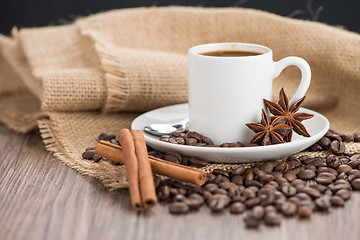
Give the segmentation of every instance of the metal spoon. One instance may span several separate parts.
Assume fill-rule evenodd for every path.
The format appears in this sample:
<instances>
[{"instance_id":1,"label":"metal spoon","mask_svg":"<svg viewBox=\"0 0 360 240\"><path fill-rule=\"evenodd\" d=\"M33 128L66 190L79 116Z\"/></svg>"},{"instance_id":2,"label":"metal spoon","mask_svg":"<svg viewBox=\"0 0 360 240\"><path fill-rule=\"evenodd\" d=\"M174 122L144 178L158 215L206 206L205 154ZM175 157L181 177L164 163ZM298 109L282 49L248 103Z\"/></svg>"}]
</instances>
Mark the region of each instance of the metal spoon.
<instances>
[{"instance_id":1,"label":"metal spoon","mask_svg":"<svg viewBox=\"0 0 360 240\"><path fill-rule=\"evenodd\" d=\"M184 132L188 130L188 123L189 119L187 118L175 123L157 124L151 124L147 126L146 125L143 129L144 132L157 136L167 135L174 131L179 132Z\"/></svg>"}]
</instances>

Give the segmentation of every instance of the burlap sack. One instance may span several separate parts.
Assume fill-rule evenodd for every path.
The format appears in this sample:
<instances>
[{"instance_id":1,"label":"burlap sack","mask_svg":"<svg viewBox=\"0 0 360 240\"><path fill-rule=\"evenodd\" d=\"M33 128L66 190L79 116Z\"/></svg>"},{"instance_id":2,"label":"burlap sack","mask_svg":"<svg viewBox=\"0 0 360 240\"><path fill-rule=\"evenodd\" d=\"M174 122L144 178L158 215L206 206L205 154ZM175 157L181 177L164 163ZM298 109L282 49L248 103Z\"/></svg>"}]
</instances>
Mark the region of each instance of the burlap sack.
<instances>
[{"instance_id":1,"label":"burlap sack","mask_svg":"<svg viewBox=\"0 0 360 240\"><path fill-rule=\"evenodd\" d=\"M12 38L0 36L0 120L15 130L25 132L35 127L37 118L40 130L47 148L66 164L82 173L94 176L113 189L126 186L126 179L123 167L102 162L98 164L81 159L81 154L86 147L95 145L98 134L102 132L115 133L122 127L129 127L133 118L141 112L163 106L187 101L187 85L186 78L187 70L186 53L188 48L198 44L214 42L251 42L265 45L273 49L275 61L290 55L302 57L308 61L312 70L312 82L308 92L305 106L320 112L330 120L331 127L341 132L353 133L360 130L359 112L360 106L360 35L315 22L291 19L256 10L237 8L226 8L222 9L179 7L154 7L110 11L79 19L70 25L17 30L13 31ZM284 86L289 95L295 92L300 78L299 70L289 67L274 82L274 101L280 88ZM360 152L360 144L352 144L348 151Z\"/></svg>"}]
</instances>

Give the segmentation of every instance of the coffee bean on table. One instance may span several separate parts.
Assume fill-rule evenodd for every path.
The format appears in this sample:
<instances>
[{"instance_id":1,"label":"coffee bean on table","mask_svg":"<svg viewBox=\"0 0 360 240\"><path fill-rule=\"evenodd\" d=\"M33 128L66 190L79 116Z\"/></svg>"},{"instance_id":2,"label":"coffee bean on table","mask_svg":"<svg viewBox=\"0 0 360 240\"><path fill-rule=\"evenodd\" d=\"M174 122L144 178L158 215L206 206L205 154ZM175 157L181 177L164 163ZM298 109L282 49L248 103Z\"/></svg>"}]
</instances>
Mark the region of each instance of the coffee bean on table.
<instances>
[{"instance_id":1,"label":"coffee bean on table","mask_svg":"<svg viewBox=\"0 0 360 240\"><path fill-rule=\"evenodd\" d=\"M93 159L95 162L99 162L102 158L101 156L95 154L93 157Z\"/></svg>"},{"instance_id":2,"label":"coffee bean on table","mask_svg":"<svg viewBox=\"0 0 360 240\"><path fill-rule=\"evenodd\" d=\"M288 197L294 196L295 195L297 191L295 187L294 187L288 183L287 184L283 184L281 187L281 191Z\"/></svg>"},{"instance_id":3,"label":"coffee bean on table","mask_svg":"<svg viewBox=\"0 0 360 240\"><path fill-rule=\"evenodd\" d=\"M283 161L279 162L278 162L275 167L275 171L282 172L282 173L286 172L289 168L287 163Z\"/></svg>"},{"instance_id":4,"label":"coffee bean on table","mask_svg":"<svg viewBox=\"0 0 360 240\"><path fill-rule=\"evenodd\" d=\"M326 186L332 183L332 180L330 178L326 177L318 177L314 180L319 184L324 185Z\"/></svg>"},{"instance_id":5,"label":"coffee bean on table","mask_svg":"<svg viewBox=\"0 0 360 240\"><path fill-rule=\"evenodd\" d=\"M211 210L215 212L217 212L221 211L225 208L227 207L231 200L231 199L229 196L221 194L214 194L216 195L212 195L208 200L208 205Z\"/></svg>"},{"instance_id":6,"label":"coffee bean on table","mask_svg":"<svg viewBox=\"0 0 360 240\"><path fill-rule=\"evenodd\" d=\"M313 211L312 210L309 206L307 206L303 205L305 206L301 206L298 208L298 212L297 212L300 218L310 218L312 214Z\"/></svg>"},{"instance_id":7,"label":"coffee bean on table","mask_svg":"<svg viewBox=\"0 0 360 240\"><path fill-rule=\"evenodd\" d=\"M282 204L281 209L282 213L286 216L291 216L295 214L297 210L297 208L296 204L293 203L289 201L286 201Z\"/></svg>"},{"instance_id":8,"label":"coffee bean on table","mask_svg":"<svg viewBox=\"0 0 360 240\"><path fill-rule=\"evenodd\" d=\"M313 144L312 146L310 146L309 150L314 152L318 151L322 151L325 149L318 143Z\"/></svg>"},{"instance_id":9,"label":"coffee bean on table","mask_svg":"<svg viewBox=\"0 0 360 240\"><path fill-rule=\"evenodd\" d=\"M360 178L356 179L351 182L352 189L355 190L360 191Z\"/></svg>"},{"instance_id":10,"label":"coffee bean on table","mask_svg":"<svg viewBox=\"0 0 360 240\"><path fill-rule=\"evenodd\" d=\"M264 217L265 211L264 207L262 206L256 206L252 208L252 214L255 218L262 219Z\"/></svg>"},{"instance_id":11,"label":"coffee bean on table","mask_svg":"<svg viewBox=\"0 0 360 240\"><path fill-rule=\"evenodd\" d=\"M341 165L336 169L338 173L340 173L344 172L346 174L353 169L348 165L343 164Z\"/></svg>"},{"instance_id":12,"label":"coffee bean on table","mask_svg":"<svg viewBox=\"0 0 360 240\"><path fill-rule=\"evenodd\" d=\"M202 204L203 206L204 200L204 199L201 195L196 193L192 193L185 201L187 205L191 208L199 208Z\"/></svg>"},{"instance_id":13,"label":"coffee bean on table","mask_svg":"<svg viewBox=\"0 0 360 240\"><path fill-rule=\"evenodd\" d=\"M276 163L272 161L270 161L263 163L259 168L259 169L264 171L264 172L268 173L272 172L274 168Z\"/></svg>"},{"instance_id":14,"label":"coffee bean on table","mask_svg":"<svg viewBox=\"0 0 360 240\"><path fill-rule=\"evenodd\" d=\"M354 135L350 134L340 134L340 138L341 136L342 141L347 142L352 142L354 139Z\"/></svg>"},{"instance_id":15,"label":"coffee bean on table","mask_svg":"<svg viewBox=\"0 0 360 240\"><path fill-rule=\"evenodd\" d=\"M295 174L287 172L287 174L286 172L283 176L287 181L291 182L296 179L297 179L297 176Z\"/></svg>"},{"instance_id":16,"label":"coffee bean on table","mask_svg":"<svg viewBox=\"0 0 360 240\"><path fill-rule=\"evenodd\" d=\"M328 189L326 186L318 184L311 184L309 187L313 188L317 190L321 193L323 193L321 194L325 193Z\"/></svg>"},{"instance_id":17,"label":"coffee bean on table","mask_svg":"<svg viewBox=\"0 0 360 240\"><path fill-rule=\"evenodd\" d=\"M330 203L329 199L328 199L324 197L320 197L322 198L317 198L315 201L316 206L318 210L325 211L326 211L331 207L331 203Z\"/></svg>"},{"instance_id":18,"label":"coffee bean on table","mask_svg":"<svg viewBox=\"0 0 360 240\"><path fill-rule=\"evenodd\" d=\"M297 174L297 176L301 179L305 180L309 180L313 179L316 175L317 174L313 171L309 169L306 169L302 171Z\"/></svg>"},{"instance_id":19,"label":"coffee bean on table","mask_svg":"<svg viewBox=\"0 0 360 240\"><path fill-rule=\"evenodd\" d=\"M349 200L351 196L351 191L347 189L342 189L338 190L335 194L335 195L340 197L344 200Z\"/></svg>"},{"instance_id":20,"label":"coffee bean on table","mask_svg":"<svg viewBox=\"0 0 360 240\"><path fill-rule=\"evenodd\" d=\"M319 174L323 172L331 173L332 174L336 176L338 175L338 173L335 169L328 167L321 167L317 169L317 173Z\"/></svg>"},{"instance_id":21,"label":"coffee bean on table","mask_svg":"<svg viewBox=\"0 0 360 240\"><path fill-rule=\"evenodd\" d=\"M246 227L251 228L256 228L261 224L261 220L255 217L250 213L244 218L244 221L246 225Z\"/></svg>"},{"instance_id":22,"label":"coffee bean on table","mask_svg":"<svg viewBox=\"0 0 360 240\"><path fill-rule=\"evenodd\" d=\"M230 177L229 173L225 171L222 169L215 169L211 172L216 175L221 175L225 176L229 178Z\"/></svg>"},{"instance_id":23,"label":"coffee bean on table","mask_svg":"<svg viewBox=\"0 0 360 240\"><path fill-rule=\"evenodd\" d=\"M335 207L344 206L344 199L339 196L332 196L330 199L331 205Z\"/></svg>"},{"instance_id":24,"label":"coffee bean on table","mask_svg":"<svg viewBox=\"0 0 360 240\"><path fill-rule=\"evenodd\" d=\"M355 155L351 156L350 161L348 163L349 166L355 169L356 168L360 165L360 154L353 154Z\"/></svg>"},{"instance_id":25,"label":"coffee bean on table","mask_svg":"<svg viewBox=\"0 0 360 240\"><path fill-rule=\"evenodd\" d=\"M245 201L245 205L249 208L251 208L255 206L260 204L261 201L260 198L256 197L254 198L252 198Z\"/></svg>"},{"instance_id":26,"label":"coffee bean on table","mask_svg":"<svg viewBox=\"0 0 360 240\"><path fill-rule=\"evenodd\" d=\"M323 173L320 173L316 176L319 178L323 178L321 177L326 178L332 179L330 180L333 181L336 179L336 176L330 173L326 172L321 172Z\"/></svg>"},{"instance_id":27,"label":"coffee bean on table","mask_svg":"<svg viewBox=\"0 0 360 240\"><path fill-rule=\"evenodd\" d=\"M281 221L281 218L279 214L275 211L266 211L264 219L266 225L273 226L280 225Z\"/></svg>"},{"instance_id":28,"label":"coffee bean on table","mask_svg":"<svg viewBox=\"0 0 360 240\"><path fill-rule=\"evenodd\" d=\"M189 212L189 207L186 203L182 202L174 202L169 205L169 212L173 214L181 214Z\"/></svg>"},{"instance_id":29,"label":"coffee bean on table","mask_svg":"<svg viewBox=\"0 0 360 240\"><path fill-rule=\"evenodd\" d=\"M305 187L303 190L303 192L309 195L310 197L315 198L319 198L321 195L320 191L317 190L317 189L310 187Z\"/></svg>"},{"instance_id":30,"label":"coffee bean on table","mask_svg":"<svg viewBox=\"0 0 360 240\"><path fill-rule=\"evenodd\" d=\"M355 133L354 136L354 140L352 141L356 142L360 142L360 133Z\"/></svg>"},{"instance_id":31,"label":"coffee bean on table","mask_svg":"<svg viewBox=\"0 0 360 240\"><path fill-rule=\"evenodd\" d=\"M332 141L332 142L330 146L330 148L333 154L340 155L344 153L345 151L345 145L341 140L341 142L337 140L336 140Z\"/></svg>"},{"instance_id":32,"label":"coffee bean on table","mask_svg":"<svg viewBox=\"0 0 360 240\"><path fill-rule=\"evenodd\" d=\"M246 207L244 203L240 202L235 202L231 204L230 207L230 212L234 214L239 214L243 213L246 209Z\"/></svg>"},{"instance_id":33,"label":"coffee bean on table","mask_svg":"<svg viewBox=\"0 0 360 240\"><path fill-rule=\"evenodd\" d=\"M342 137L341 139L340 135L336 134L331 134L327 136L331 141L333 141L338 140L336 141L342 142Z\"/></svg>"}]
</instances>

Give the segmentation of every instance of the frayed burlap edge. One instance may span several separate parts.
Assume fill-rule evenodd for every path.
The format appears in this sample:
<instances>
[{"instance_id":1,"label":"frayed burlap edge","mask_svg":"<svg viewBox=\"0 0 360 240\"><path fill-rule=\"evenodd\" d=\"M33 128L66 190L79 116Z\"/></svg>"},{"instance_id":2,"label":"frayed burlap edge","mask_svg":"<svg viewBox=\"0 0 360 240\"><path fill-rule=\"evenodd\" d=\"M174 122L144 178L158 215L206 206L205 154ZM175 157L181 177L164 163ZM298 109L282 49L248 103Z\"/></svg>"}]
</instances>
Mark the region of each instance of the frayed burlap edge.
<instances>
[{"instance_id":1,"label":"frayed burlap edge","mask_svg":"<svg viewBox=\"0 0 360 240\"><path fill-rule=\"evenodd\" d=\"M97 163L90 161L84 160L81 155L73 159L69 154L69 150L68 152L63 145L59 140L58 134L54 130L53 125L56 124L52 120L46 119L42 119L38 121L38 125L40 132L40 134L47 150L52 153L55 157L65 164L78 172L83 175L88 176L94 177L104 184L110 191L115 190L121 188L126 188L128 187L125 168L124 166L113 165L107 162L103 161Z\"/></svg>"}]
</instances>

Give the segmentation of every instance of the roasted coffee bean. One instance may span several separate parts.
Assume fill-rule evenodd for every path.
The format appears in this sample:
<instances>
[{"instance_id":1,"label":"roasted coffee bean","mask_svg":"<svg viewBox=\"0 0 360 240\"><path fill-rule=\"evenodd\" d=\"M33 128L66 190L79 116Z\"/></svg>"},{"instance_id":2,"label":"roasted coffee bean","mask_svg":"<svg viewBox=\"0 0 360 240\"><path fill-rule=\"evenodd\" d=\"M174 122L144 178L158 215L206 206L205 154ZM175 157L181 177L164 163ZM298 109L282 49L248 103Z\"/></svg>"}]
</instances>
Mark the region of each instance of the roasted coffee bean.
<instances>
[{"instance_id":1,"label":"roasted coffee bean","mask_svg":"<svg viewBox=\"0 0 360 240\"><path fill-rule=\"evenodd\" d=\"M313 211L312 210L309 206L307 206L303 205L305 206L301 206L298 208L298 212L297 212L300 218L310 218L312 214Z\"/></svg>"},{"instance_id":2,"label":"roasted coffee bean","mask_svg":"<svg viewBox=\"0 0 360 240\"><path fill-rule=\"evenodd\" d=\"M349 177L350 175L354 175L354 179L359 178L360 178L360 170L356 169L353 169L348 172Z\"/></svg>"},{"instance_id":3,"label":"roasted coffee bean","mask_svg":"<svg viewBox=\"0 0 360 240\"><path fill-rule=\"evenodd\" d=\"M212 172L213 174L218 175L222 175L229 178L230 177L229 173L225 171L222 169L214 169Z\"/></svg>"},{"instance_id":4,"label":"roasted coffee bean","mask_svg":"<svg viewBox=\"0 0 360 240\"><path fill-rule=\"evenodd\" d=\"M330 178L326 177L317 177L315 180L317 183L322 185L327 186L332 183L332 180Z\"/></svg>"},{"instance_id":5,"label":"roasted coffee bean","mask_svg":"<svg viewBox=\"0 0 360 240\"><path fill-rule=\"evenodd\" d=\"M347 142L352 142L354 139L354 135L350 134L340 134L340 138L341 136L342 141Z\"/></svg>"},{"instance_id":6,"label":"roasted coffee bean","mask_svg":"<svg viewBox=\"0 0 360 240\"><path fill-rule=\"evenodd\" d=\"M303 190L303 192L309 195L310 197L315 198L319 198L321 195L320 191L317 190L317 189L310 187L305 187Z\"/></svg>"},{"instance_id":7,"label":"roasted coffee bean","mask_svg":"<svg viewBox=\"0 0 360 240\"><path fill-rule=\"evenodd\" d=\"M327 137L323 137L319 140L319 144L324 148L322 149L329 149L331 144L331 140Z\"/></svg>"},{"instance_id":8,"label":"roasted coffee bean","mask_svg":"<svg viewBox=\"0 0 360 240\"><path fill-rule=\"evenodd\" d=\"M320 197L322 198L318 198L315 200L316 208L321 211L326 211L331 207L331 203L330 203L329 199L328 199L324 197Z\"/></svg>"},{"instance_id":9,"label":"roasted coffee bean","mask_svg":"<svg viewBox=\"0 0 360 240\"><path fill-rule=\"evenodd\" d=\"M205 200L208 200L212 195L213 194L209 191L203 191L203 196Z\"/></svg>"},{"instance_id":10,"label":"roasted coffee bean","mask_svg":"<svg viewBox=\"0 0 360 240\"><path fill-rule=\"evenodd\" d=\"M296 188L292 186L289 183L287 184L280 185L282 186L280 187L282 192L288 197L294 196L297 192Z\"/></svg>"},{"instance_id":11,"label":"roasted coffee bean","mask_svg":"<svg viewBox=\"0 0 360 240\"><path fill-rule=\"evenodd\" d=\"M347 177L347 175L343 172L341 173L337 176L337 179L341 180L339 179L341 179L345 180Z\"/></svg>"},{"instance_id":12,"label":"roasted coffee bean","mask_svg":"<svg viewBox=\"0 0 360 240\"><path fill-rule=\"evenodd\" d=\"M354 136L354 140L352 141L356 142L360 142L360 133L355 133Z\"/></svg>"},{"instance_id":13,"label":"roasted coffee bean","mask_svg":"<svg viewBox=\"0 0 360 240\"><path fill-rule=\"evenodd\" d=\"M265 214L265 210L263 206L256 206L252 208L252 215L256 218L261 219L263 218Z\"/></svg>"},{"instance_id":14,"label":"roasted coffee bean","mask_svg":"<svg viewBox=\"0 0 360 240\"><path fill-rule=\"evenodd\" d=\"M184 135L183 136L180 132L176 132L175 130L175 132L171 132L169 135L169 137L174 138L179 137L183 137Z\"/></svg>"},{"instance_id":15,"label":"roasted coffee bean","mask_svg":"<svg viewBox=\"0 0 360 240\"><path fill-rule=\"evenodd\" d=\"M280 162L278 162L275 167L275 171L277 171L282 173L286 172L289 168L287 163L282 161Z\"/></svg>"},{"instance_id":16,"label":"roasted coffee bean","mask_svg":"<svg viewBox=\"0 0 360 240\"><path fill-rule=\"evenodd\" d=\"M295 214L297 210L297 208L296 204L293 203L289 201L286 201L282 204L281 209L282 213L286 216L291 216Z\"/></svg>"},{"instance_id":17,"label":"roasted coffee bean","mask_svg":"<svg viewBox=\"0 0 360 240\"><path fill-rule=\"evenodd\" d=\"M267 185L269 186L269 185L273 187L275 189L279 189L280 185L275 181L271 181L266 184Z\"/></svg>"},{"instance_id":18,"label":"roasted coffee bean","mask_svg":"<svg viewBox=\"0 0 360 240\"><path fill-rule=\"evenodd\" d=\"M255 192L252 190L248 188L246 188L243 192L244 197L247 199L255 198L256 196L256 192Z\"/></svg>"},{"instance_id":19,"label":"roasted coffee bean","mask_svg":"<svg viewBox=\"0 0 360 240\"><path fill-rule=\"evenodd\" d=\"M209 198L207 202L209 207L212 211L217 212L221 211L228 206L231 200L231 199L229 196L221 194L214 194Z\"/></svg>"},{"instance_id":20,"label":"roasted coffee bean","mask_svg":"<svg viewBox=\"0 0 360 240\"><path fill-rule=\"evenodd\" d=\"M95 154L95 150L90 149L90 150L83 152L82 157L85 159L89 159L87 160L93 159L93 158Z\"/></svg>"},{"instance_id":21,"label":"roasted coffee bean","mask_svg":"<svg viewBox=\"0 0 360 240\"><path fill-rule=\"evenodd\" d=\"M209 137L203 136L202 135L201 141L207 144L208 145L214 145L214 143Z\"/></svg>"},{"instance_id":22,"label":"roasted coffee bean","mask_svg":"<svg viewBox=\"0 0 360 240\"><path fill-rule=\"evenodd\" d=\"M275 178L274 176L269 174L266 174L260 177L260 182L264 184L268 183L268 182L276 180L275 179Z\"/></svg>"},{"instance_id":23,"label":"roasted coffee bean","mask_svg":"<svg viewBox=\"0 0 360 240\"><path fill-rule=\"evenodd\" d=\"M297 168L302 165L300 161L298 159L294 158L293 158L289 161L287 161L288 166L289 168L289 170L293 170L293 169Z\"/></svg>"},{"instance_id":24,"label":"roasted coffee bean","mask_svg":"<svg viewBox=\"0 0 360 240\"><path fill-rule=\"evenodd\" d=\"M203 185L203 189L209 191L209 192L213 192L217 189L219 188L217 184L211 183L206 184L204 187Z\"/></svg>"},{"instance_id":25,"label":"roasted coffee bean","mask_svg":"<svg viewBox=\"0 0 360 240\"><path fill-rule=\"evenodd\" d=\"M170 198L170 187L167 185L162 185L159 190L158 195L159 200L166 200Z\"/></svg>"},{"instance_id":26,"label":"roasted coffee bean","mask_svg":"<svg viewBox=\"0 0 360 240\"><path fill-rule=\"evenodd\" d=\"M267 162L266 162L262 164L259 168L261 170L267 173L269 173L273 171L276 163L275 163L271 161Z\"/></svg>"},{"instance_id":27,"label":"roasted coffee bean","mask_svg":"<svg viewBox=\"0 0 360 240\"><path fill-rule=\"evenodd\" d=\"M251 214L251 213L247 215L244 219L244 220L246 227L251 228L256 228L261 224L261 220L256 218Z\"/></svg>"},{"instance_id":28,"label":"roasted coffee bean","mask_svg":"<svg viewBox=\"0 0 360 240\"><path fill-rule=\"evenodd\" d=\"M181 202L185 201L186 197L185 196L180 194L176 194L173 198L173 202Z\"/></svg>"},{"instance_id":29,"label":"roasted coffee bean","mask_svg":"<svg viewBox=\"0 0 360 240\"><path fill-rule=\"evenodd\" d=\"M344 153L345 151L345 144L341 141L336 140L332 141L332 142L330 146L330 148L333 154L340 155Z\"/></svg>"},{"instance_id":30,"label":"roasted coffee bean","mask_svg":"<svg viewBox=\"0 0 360 240\"><path fill-rule=\"evenodd\" d=\"M264 219L265 224L271 226L273 226L280 225L281 221L281 218L279 214L278 215L276 211L266 211Z\"/></svg>"},{"instance_id":31,"label":"roasted coffee bean","mask_svg":"<svg viewBox=\"0 0 360 240\"><path fill-rule=\"evenodd\" d=\"M264 185L259 182L260 181L252 180L248 180L250 181L245 181L245 186L247 187L254 186L259 188L263 186Z\"/></svg>"},{"instance_id":32,"label":"roasted coffee bean","mask_svg":"<svg viewBox=\"0 0 360 240\"><path fill-rule=\"evenodd\" d=\"M198 144L198 140L196 138L188 137L189 138L185 138L185 144L188 145L197 145Z\"/></svg>"},{"instance_id":33,"label":"roasted coffee bean","mask_svg":"<svg viewBox=\"0 0 360 240\"><path fill-rule=\"evenodd\" d=\"M311 198L308 194L304 193L297 193L294 197L298 199L300 200L298 201L311 201Z\"/></svg>"},{"instance_id":34,"label":"roasted coffee bean","mask_svg":"<svg viewBox=\"0 0 360 240\"><path fill-rule=\"evenodd\" d=\"M298 167L288 171L285 173L291 173L296 175L303 170L305 170L305 166L301 165L299 166Z\"/></svg>"},{"instance_id":35,"label":"roasted coffee bean","mask_svg":"<svg viewBox=\"0 0 360 240\"><path fill-rule=\"evenodd\" d=\"M328 189L326 186L318 184L311 184L309 187L313 188L317 190L321 193L323 193L321 194L325 193Z\"/></svg>"},{"instance_id":36,"label":"roasted coffee bean","mask_svg":"<svg viewBox=\"0 0 360 240\"><path fill-rule=\"evenodd\" d=\"M85 149L85 151L94 150L96 149L93 147L89 147Z\"/></svg>"},{"instance_id":37,"label":"roasted coffee bean","mask_svg":"<svg viewBox=\"0 0 360 240\"><path fill-rule=\"evenodd\" d=\"M292 186L297 187L299 185L305 186L305 181L304 181L300 179L296 179L292 181L291 184Z\"/></svg>"},{"instance_id":38,"label":"roasted coffee bean","mask_svg":"<svg viewBox=\"0 0 360 240\"><path fill-rule=\"evenodd\" d=\"M232 176L230 177L233 177L237 175L243 175L245 172L245 168L242 164L241 166L231 171L230 175Z\"/></svg>"},{"instance_id":39,"label":"roasted coffee bean","mask_svg":"<svg viewBox=\"0 0 360 240\"><path fill-rule=\"evenodd\" d=\"M191 131L185 134L187 135L184 137L189 138L194 138L198 141L200 142L203 136L203 135L200 134L194 131Z\"/></svg>"},{"instance_id":40,"label":"roasted coffee bean","mask_svg":"<svg viewBox=\"0 0 360 240\"><path fill-rule=\"evenodd\" d=\"M192 193L185 201L188 206L193 209L196 208L198 208L203 205L204 201L203 195L202 197L201 195L196 193Z\"/></svg>"},{"instance_id":41,"label":"roasted coffee bean","mask_svg":"<svg viewBox=\"0 0 360 240\"><path fill-rule=\"evenodd\" d=\"M335 169L341 165L341 163L338 157L332 154L331 154L327 156L326 161L327 166L328 166Z\"/></svg>"},{"instance_id":42,"label":"roasted coffee bean","mask_svg":"<svg viewBox=\"0 0 360 240\"><path fill-rule=\"evenodd\" d=\"M252 198L245 201L245 205L249 208L251 208L255 206L260 204L261 201L260 198L256 197L254 198Z\"/></svg>"},{"instance_id":43,"label":"roasted coffee bean","mask_svg":"<svg viewBox=\"0 0 360 240\"><path fill-rule=\"evenodd\" d=\"M339 156L339 159L341 163L341 164L345 164L345 165L349 163L350 162L350 158L349 158L345 156L341 156L340 158Z\"/></svg>"},{"instance_id":44,"label":"roasted coffee bean","mask_svg":"<svg viewBox=\"0 0 360 240\"><path fill-rule=\"evenodd\" d=\"M230 179L222 175L218 175L217 177L221 177L221 181L219 182L230 182Z\"/></svg>"},{"instance_id":45,"label":"roasted coffee bean","mask_svg":"<svg viewBox=\"0 0 360 240\"><path fill-rule=\"evenodd\" d=\"M169 212L173 214L181 214L189 212L189 207L186 203L182 202L174 202L169 205Z\"/></svg>"},{"instance_id":46,"label":"roasted coffee bean","mask_svg":"<svg viewBox=\"0 0 360 240\"><path fill-rule=\"evenodd\" d=\"M286 173L282 176L289 182L291 182L295 180L296 178L297 180L297 176L295 174L287 172L288 173Z\"/></svg>"},{"instance_id":47,"label":"roasted coffee bean","mask_svg":"<svg viewBox=\"0 0 360 240\"><path fill-rule=\"evenodd\" d=\"M329 189L334 193L335 193L340 190L345 189L350 190L351 188L352 187L348 185L350 184L336 184L338 185L330 186L329 185Z\"/></svg>"},{"instance_id":48,"label":"roasted coffee bean","mask_svg":"<svg viewBox=\"0 0 360 240\"><path fill-rule=\"evenodd\" d=\"M282 178L276 178L275 180L281 187L282 184L286 184L289 183L288 180L284 179L286 178L280 177Z\"/></svg>"},{"instance_id":49,"label":"roasted coffee bean","mask_svg":"<svg viewBox=\"0 0 360 240\"><path fill-rule=\"evenodd\" d=\"M164 157L164 160L171 161L169 162L178 163L178 165L181 161L181 156L178 152L170 151L166 153Z\"/></svg>"},{"instance_id":50,"label":"roasted coffee bean","mask_svg":"<svg viewBox=\"0 0 360 240\"><path fill-rule=\"evenodd\" d=\"M310 146L309 150L314 152L318 151L322 151L325 149L318 143L313 144L312 146Z\"/></svg>"},{"instance_id":51,"label":"roasted coffee bean","mask_svg":"<svg viewBox=\"0 0 360 240\"><path fill-rule=\"evenodd\" d=\"M346 200L350 199L351 195L351 191L347 189L342 189L338 190L335 194L335 195L340 197L345 200Z\"/></svg>"},{"instance_id":52,"label":"roasted coffee bean","mask_svg":"<svg viewBox=\"0 0 360 240\"><path fill-rule=\"evenodd\" d=\"M217 194L225 194L226 195L228 193L227 190L220 188L217 189L212 193Z\"/></svg>"},{"instance_id":53,"label":"roasted coffee bean","mask_svg":"<svg viewBox=\"0 0 360 240\"><path fill-rule=\"evenodd\" d=\"M233 202L234 201L238 201L243 202L247 199L246 198L242 193L242 191L240 187L233 187L229 189L228 196L230 196Z\"/></svg>"},{"instance_id":54,"label":"roasted coffee bean","mask_svg":"<svg viewBox=\"0 0 360 240\"><path fill-rule=\"evenodd\" d=\"M181 160L181 164L184 165L189 165L189 157L185 156L182 156Z\"/></svg>"},{"instance_id":55,"label":"roasted coffee bean","mask_svg":"<svg viewBox=\"0 0 360 240\"><path fill-rule=\"evenodd\" d=\"M109 135L105 133L101 133L98 138L100 140L98 141L103 140L105 140L103 141L114 139L116 138L114 134L111 134Z\"/></svg>"},{"instance_id":56,"label":"roasted coffee bean","mask_svg":"<svg viewBox=\"0 0 360 240\"><path fill-rule=\"evenodd\" d=\"M338 173L340 173L344 172L346 174L353 169L348 165L342 164L344 165L341 165L336 169Z\"/></svg>"},{"instance_id":57,"label":"roasted coffee bean","mask_svg":"<svg viewBox=\"0 0 360 240\"><path fill-rule=\"evenodd\" d=\"M344 199L339 196L332 196L330 199L331 205L335 207L344 206Z\"/></svg>"},{"instance_id":58,"label":"roasted coffee bean","mask_svg":"<svg viewBox=\"0 0 360 240\"><path fill-rule=\"evenodd\" d=\"M218 186L223 189L228 190L231 188L236 188L234 187L238 188L238 185L232 182L221 182Z\"/></svg>"},{"instance_id":59,"label":"roasted coffee bean","mask_svg":"<svg viewBox=\"0 0 360 240\"><path fill-rule=\"evenodd\" d=\"M197 157L190 157L189 160L190 165L194 165L193 166L201 168L201 167L205 167L207 164L207 163L204 159Z\"/></svg>"},{"instance_id":60,"label":"roasted coffee bean","mask_svg":"<svg viewBox=\"0 0 360 240\"><path fill-rule=\"evenodd\" d=\"M297 176L301 179L305 180L309 180L313 179L316 175L317 174L313 171L309 169L306 169L302 171L297 174Z\"/></svg>"},{"instance_id":61,"label":"roasted coffee bean","mask_svg":"<svg viewBox=\"0 0 360 240\"><path fill-rule=\"evenodd\" d=\"M360 191L360 178L356 179L351 182L352 189L355 190Z\"/></svg>"},{"instance_id":62,"label":"roasted coffee bean","mask_svg":"<svg viewBox=\"0 0 360 240\"><path fill-rule=\"evenodd\" d=\"M330 173L326 172L321 172L323 173L320 173L316 176L318 177L322 177L331 179L333 182L336 178L336 176Z\"/></svg>"},{"instance_id":63,"label":"roasted coffee bean","mask_svg":"<svg viewBox=\"0 0 360 240\"><path fill-rule=\"evenodd\" d=\"M317 169L316 166L312 165L306 165L305 167L305 171L306 169L311 170L315 173Z\"/></svg>"},{"instance_id":64,"label":"roasted coffee bean","mask_svg":"<svg viewBox=\"0 0 360 240\"><path fill-rule=\"evenodd\" d=\"M184 145L186 144L186 140L185 139L181 137L178 137L173 139L175 140L177 144Z\"/></svg>"},{"instance_id":65,"label":"roasted coffee bean","mask_svg":"<svg viewBox=\"0 0 360 240\"><path fill-rule=\"evenodd\" d=\"M93 159L95 162L99 162L102 158L101 156L95 154L93 157Z\"/></svg>"},{"instance_id":66,"label":"roasted coffee bean","mask_svg":"<svg viewBox=\"0 0 360 240\"><path fill-rule=\"evenodd\" d=\"M240 214L244 212L245 212L246 208L245 204L241 202L235 202L231 204L230 207L230 212L234 214Z\"/></svg>"},{"instance_id":67,"label":"roasted coffee bean","mask_svg":"<svg viewBox=\"0 0 360 240\"><path fill-rule=\"evenodd\" d=\"M244 177L240 175L234 175L236 176L232 177L231 181L239 185L242 185L244 180Z\"/></svg>"},{"instance_id":68,"label":"roasted coffee bean","mask_svg":"<svg viewBox=\"0 0 360 240\"><path fill-rule=\"evenodd\" d=\"M350 186L351 186L349 182L347 180L343 179L339 179L335 181L334 184L335 185L345 185L349 187L350 190Z\"/></svg>"},{"instance_id":69,"label":"roasted coffee bean","mask_svg":"<svg viewBox=\"0 0 360 240\"><path fill-rule=\"evenodd\" d=\"M349 166L355 169L356 168L360 165L360 154L356 154L351 157L349 162L348 163Z\"/></svg>"},{"instance_id":70,"label":"roasted coffee bean","mask_svg":"<svg viewBox=\"0 0 360 240\"><path fill-rule=\"evenodd\" d=\"M331 134L327 136L331 141L333 141L338 140L336 141L342 142L342 137L341 139L340 135L336 134Z\"/></svg>"},{"instance_id":71,"label":"roasted coffee bean","mask_svg":"<svg viewBox=\"0 0 360 240\"><path fill-rule=\"evenodd\" d=\"M331 173L332 174L336 176L338 175L338 173L335 169L328 167L320 167L319 169L318 167L317 173L319 174L323 172Z\"/></svg>"}]
</instances>

